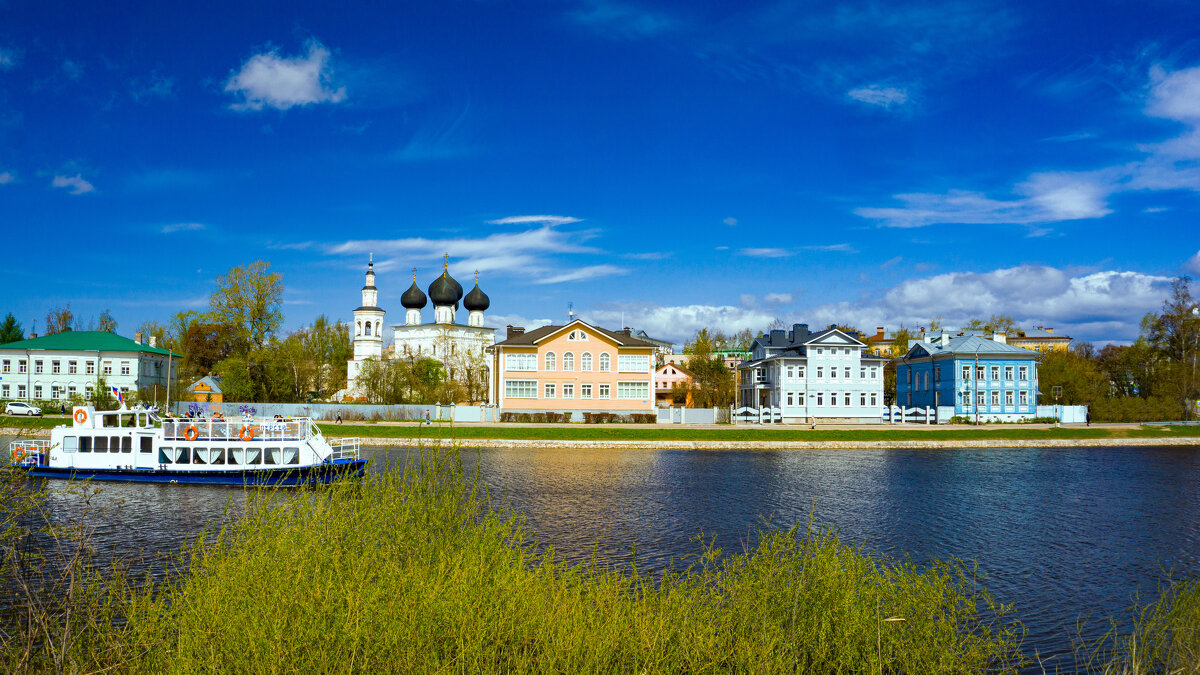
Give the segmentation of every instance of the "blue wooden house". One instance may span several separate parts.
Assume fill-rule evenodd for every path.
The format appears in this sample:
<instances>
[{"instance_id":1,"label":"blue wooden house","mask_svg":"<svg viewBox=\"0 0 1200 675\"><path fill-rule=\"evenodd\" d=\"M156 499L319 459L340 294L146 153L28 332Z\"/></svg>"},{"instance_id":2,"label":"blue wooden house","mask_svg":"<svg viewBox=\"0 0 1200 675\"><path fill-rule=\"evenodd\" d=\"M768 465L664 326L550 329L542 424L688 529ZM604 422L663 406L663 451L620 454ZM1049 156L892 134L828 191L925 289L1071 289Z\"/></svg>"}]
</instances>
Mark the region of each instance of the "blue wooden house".
<instances>
[{"instance_id":1,"label":"blue wooden house","mask_svg":"<svg viewBox=\"0 0 1200 675\"><path fill-rule=\"evenodd\" d=\"M921 340L913 341L906 355L897 363L896 404L905 407L925 407L940 408L939 419L949 406L954 406L954 415L976 417L981 421L1015 421L1036 416L1038 396L1037 370L1039 353L1006 344L1004 334L997 334L995 339L973 336L954 336L944 333L939 336L930 335Z\"/></svg>"}]
</instances>

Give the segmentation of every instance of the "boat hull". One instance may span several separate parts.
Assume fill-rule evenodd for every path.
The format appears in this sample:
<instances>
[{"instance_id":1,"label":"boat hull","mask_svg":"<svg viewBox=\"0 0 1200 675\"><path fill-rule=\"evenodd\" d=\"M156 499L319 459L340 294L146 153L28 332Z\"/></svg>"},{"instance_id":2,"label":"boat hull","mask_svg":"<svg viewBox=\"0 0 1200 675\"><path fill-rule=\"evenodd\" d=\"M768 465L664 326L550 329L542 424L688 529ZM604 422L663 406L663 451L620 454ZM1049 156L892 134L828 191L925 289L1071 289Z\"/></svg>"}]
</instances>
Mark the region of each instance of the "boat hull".
<instances>
[{"instance_id":1,"label":"boat hull","mask_svg":"<svg viewBox=\"0 0 1200 675\"><path fill-rule=\"evenodd\" d=\"M362 477L368 460L339 460L314 466L237 471L217 471L207 470L176 471L152 469L101 469L57 468L16 464L34 477L124 482L252 486L276 486L285 487L324 484L343 477Z\"/></svg>"}]
</instances>

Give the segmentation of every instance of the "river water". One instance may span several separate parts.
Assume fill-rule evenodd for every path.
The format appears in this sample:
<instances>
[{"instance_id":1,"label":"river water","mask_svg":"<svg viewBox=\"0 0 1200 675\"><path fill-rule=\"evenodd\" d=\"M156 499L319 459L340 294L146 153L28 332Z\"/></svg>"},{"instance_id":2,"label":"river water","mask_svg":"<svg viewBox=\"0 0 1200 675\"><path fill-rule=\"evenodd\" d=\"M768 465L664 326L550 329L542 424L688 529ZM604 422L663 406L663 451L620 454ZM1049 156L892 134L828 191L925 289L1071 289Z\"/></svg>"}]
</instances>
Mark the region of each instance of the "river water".
<instances>
[{"instance_id":1,"label":"river water","mask_svg":"<svg viewBox=\"0 0 1200 675\"><path fill-rule=\"evenodd\" d=\"M938 557L975 562L986 586L1000 602L1010 603L1029 632L1023 648L1042 655L1046 668L1072 669L1072 646L1078 618L1089 615L1096 619L1084 635L1093 638L1105 631L1105 621L1131 605L1135 593L1153 594L1166 575L1200 574L1200 448L1142 447L1137 448L805 450L763 451L488 449L464 453L464 461L478 463L495 499L518 510L539 542L553 545L560 557L583 561L596 553L603 564L629 564L635 547L639 570L659 569L699 551L698 533L713 538L727 551L741 551L768 518L779 527L810 520L837 527L845 538L894 557L906 556L919 564ZM198 532L238 513L243 504L240 488L105 484L88 507L100 515L93 540L105 555L141 560L136 566L157 568ZM409 449L367 448L373 467L406 460ZM83 508L80 496L59 494L53 507L66 517Z\"/></svg>"}]
</instances>

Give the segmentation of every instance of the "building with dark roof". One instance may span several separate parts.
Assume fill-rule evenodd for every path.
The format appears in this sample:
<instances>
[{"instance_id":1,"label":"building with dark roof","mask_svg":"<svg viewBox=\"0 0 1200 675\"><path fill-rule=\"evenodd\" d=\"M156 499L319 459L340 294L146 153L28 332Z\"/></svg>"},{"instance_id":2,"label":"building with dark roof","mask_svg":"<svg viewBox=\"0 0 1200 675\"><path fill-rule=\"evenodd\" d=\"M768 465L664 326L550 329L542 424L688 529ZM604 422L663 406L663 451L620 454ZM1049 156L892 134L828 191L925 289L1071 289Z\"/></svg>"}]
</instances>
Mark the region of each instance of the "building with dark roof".
<instances>
[{"instance_id":1,"label":"building with dark roof","mask_svg":"<svg viewBox=\"0 0 1200 675\"><path fill-rule=\"evenodd\" d=\"M755 339L751 348L751 358L738 366L739 406L754 408L779 408L783 423L833 422L852 423L880 422L884 406L883 391L883 369L887 359L868 353L866 343L834 326L814 332L805 324L796 324L789 330L773 330Z\"/></svg>"},{"instance_id":2,"label":"building with dark roof","mask_svg":"<svg viewBox=\"0 0 1200 675\"><path fill-rule=\"evenodd\" d=\"M99 387L116 387L124 393L134 392L157 385L166 388L176 380L179 355L157 346L153 337L144 342L140 334L133 339L102 331L69 331L0 345L0 399L58 401L65 403L74 396L91 400Z\"/></svg>"},{"instance_id":3,"label":"building with dark roof","mask_svg":"<svg viewBox=\"0 0 1200 675\"><path fill-rule=\"evenodd\" d=\"M494 389L501 412L564 412L574 415L586 413L650 413L654 411L654 344L633 337L628 329L608 330L577 319L565 325L545 326L527 331L521 327L508 326L506 339L493 345L491 350L495 357Z\"/></svg>"}]
</instances>

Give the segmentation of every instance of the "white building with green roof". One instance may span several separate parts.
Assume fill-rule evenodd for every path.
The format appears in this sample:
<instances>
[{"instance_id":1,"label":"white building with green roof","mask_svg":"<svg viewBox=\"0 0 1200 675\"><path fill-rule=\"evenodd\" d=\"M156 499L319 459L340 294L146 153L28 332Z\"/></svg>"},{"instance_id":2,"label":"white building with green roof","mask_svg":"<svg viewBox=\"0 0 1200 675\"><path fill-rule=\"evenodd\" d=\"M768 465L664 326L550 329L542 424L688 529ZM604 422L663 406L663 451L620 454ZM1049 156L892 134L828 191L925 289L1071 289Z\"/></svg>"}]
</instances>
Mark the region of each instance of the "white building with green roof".
<instances>
[{"instance_id":1,"label":"white building with green roof","mask_svg":"<svg viewBox=\"0 0 1200 675\"><path fill-rule=\"evenodd\" d=\"M75 394L91 399L103 380L104 387L117 387L124 393L133 392L155 385L166 387L176 379L179 355L154 345L152 337L149 344L103 331L70 331L0 345L0 399L65 402Z\"/></svg>"}]
</instances>

